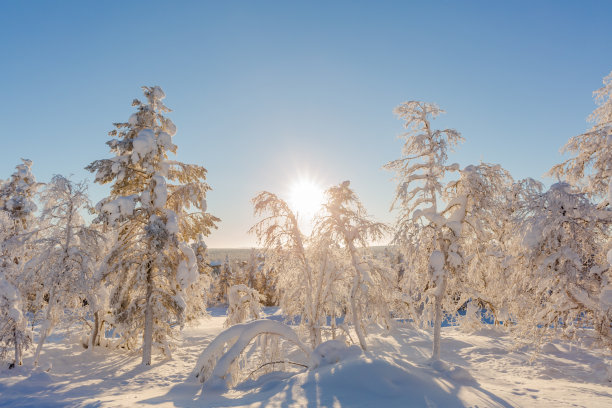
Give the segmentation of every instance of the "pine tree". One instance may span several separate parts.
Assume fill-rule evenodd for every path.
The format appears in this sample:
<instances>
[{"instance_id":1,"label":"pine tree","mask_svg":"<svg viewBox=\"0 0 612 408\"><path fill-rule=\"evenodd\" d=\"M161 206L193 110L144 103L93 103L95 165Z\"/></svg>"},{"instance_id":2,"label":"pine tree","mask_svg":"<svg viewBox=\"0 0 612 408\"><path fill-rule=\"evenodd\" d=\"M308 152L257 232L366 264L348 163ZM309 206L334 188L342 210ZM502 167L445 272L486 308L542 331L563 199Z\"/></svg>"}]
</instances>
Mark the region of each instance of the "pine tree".
<instances>
[{"instance_id":1,"label":"pine tree","mask_svg":"<svg viewBox=\"0 0 612 408\"><path fill-rule=\"evenodd\" d=\"M26 276L24 267L31 254L29 240L34 230L36 219L33 215L37 208L33 200L39 185L31 172L32 160L22 159L22 164L18 165L11 178L0 186L0 210L5 218L4 229L2 233L0 251L0 280L3 286L0 322L2 332L0 342L6 345L10 343L14 345L15 355L13 365L22 365L22 351L27 348L31 342L31 338L26 326L25 311L28 307L27 302L37 304L36 300L41 298L38 293L39 283L36 276Z\"/></svg>"},{"instance_id":2,"label":"pine tree","mask_svg":"<svg viewBox=\"0 0 612 408\"><path fill-rule=\"evenodd\" d=\"M146 103L136 100L131 104L138 109L126 123L115 123L116 129L108 133L112 138L107 144L115 155L112 159L95 160L86 169L97 174L95 181L101 184L112 183L110 196L96 205L99 214L96 221L118 229L117 242L108 257L104 279L112 288L110 302L115 314L115 323L122 330L124 345L132 347L137 336L142 333L143 345L143 365L151 365L152 346L158 346L169 356L170 348L171 324L183 324L187 304L191 301L185 290L200 277L195 253L187 243L202 234L206 236L219 220L206 212L206 192L211 188L205 183L206 169L197 165L186 164L168 159L168 153L176 153L177 147L172 140L177 128L164 114L171 111L161 102L165 95L160 87L143 87Z\"/></svg>"}]
</instances>

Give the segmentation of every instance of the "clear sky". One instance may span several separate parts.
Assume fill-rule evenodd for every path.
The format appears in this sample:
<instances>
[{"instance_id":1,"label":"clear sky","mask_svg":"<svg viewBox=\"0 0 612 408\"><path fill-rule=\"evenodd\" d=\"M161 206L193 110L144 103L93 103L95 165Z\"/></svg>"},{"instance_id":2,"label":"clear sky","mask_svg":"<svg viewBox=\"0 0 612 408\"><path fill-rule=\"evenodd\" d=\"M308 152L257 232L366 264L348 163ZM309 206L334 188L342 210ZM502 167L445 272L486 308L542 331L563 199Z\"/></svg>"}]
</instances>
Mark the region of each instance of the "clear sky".
<instances>
[{"instance_id":1,"label":"clear sky","mask_svg":"<svg viewBox=\"0 0 612 408\"><path fill-rule=\"evenodd\" d=\"M73 175L74 180L93 179L83 168L93 160L110 157L105 141L113 122L125 121L133 111L131 100L141 96L140 85L159 85L165 90L171 118L177 126L178 160L204 165L209 172L208 210L223 221L207 241L210 247L245 247L256 243L246 232L254 222L250 198L263 189L284 195L297 177L309 177L326 187L348 179L372 215L382 221L394 221L388 210L395 189L389 173L380 166L400 156L402 124L391 112L394 107L406 100L434 101L448 112L434 124L458 129L467 140L449 159L464 165L481 161L500 163L517 178L532 177L551 183L541 176L562 158L558 151L568 138L588 128L585 118L595 107L591 94L612 69L612 1L446 1L193 1L4 1L0 2L0 141L0 178L8 178L21 157L34 160L33 173L44 183L54 174ZM91 185L90 192L94 203L106 195L107 187Z\"/></svg>"}]
</instances>

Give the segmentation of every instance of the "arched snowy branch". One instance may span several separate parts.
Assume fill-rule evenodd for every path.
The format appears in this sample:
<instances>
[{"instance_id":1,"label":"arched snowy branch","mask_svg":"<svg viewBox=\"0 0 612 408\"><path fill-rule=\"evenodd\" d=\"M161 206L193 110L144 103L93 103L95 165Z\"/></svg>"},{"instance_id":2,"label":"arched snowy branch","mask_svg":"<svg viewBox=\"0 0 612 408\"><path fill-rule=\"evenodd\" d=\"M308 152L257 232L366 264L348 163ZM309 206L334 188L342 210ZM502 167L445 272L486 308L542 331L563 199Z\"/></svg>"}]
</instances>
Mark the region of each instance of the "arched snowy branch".
<instances>
[{"instance_id":1,"label":"arched snowy branch","mask_svg":"<svg viewBox=\"0 0 612 408\"><path fill-rule=\"evenodd\" d=\"M249 323L235 325L220 333L207 347L200 356L193 373L202 383L206 382L210 388L224 388L231 383L230 369L232 365L254 338L263 334L270 334L277 335L296 345L309 357L311 351L298 337L296 333L288 326L282 323L270 320L257 320ZM225 346L230 344L229 349L223 352Z\"/></svg>"}]
</instances>

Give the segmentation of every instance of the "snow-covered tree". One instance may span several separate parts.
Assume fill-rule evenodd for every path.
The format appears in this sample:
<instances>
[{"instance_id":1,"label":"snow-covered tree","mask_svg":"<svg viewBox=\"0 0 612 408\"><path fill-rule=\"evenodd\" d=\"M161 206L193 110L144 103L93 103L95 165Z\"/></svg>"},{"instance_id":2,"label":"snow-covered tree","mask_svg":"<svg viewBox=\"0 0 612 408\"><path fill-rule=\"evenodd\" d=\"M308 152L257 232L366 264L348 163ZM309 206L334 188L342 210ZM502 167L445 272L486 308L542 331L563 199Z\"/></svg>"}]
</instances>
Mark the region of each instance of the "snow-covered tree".
<instances>
[{"instance_id":1,"label":"snow-covered tree","mask_svg":"<svg viewBox=\"0 0 612 408\"><path fill-rule=\"evenodd\" d=\"M308 333L313 348L322 342L322 328L325 324L328 313L334 314L334 286L340 278L340 270L337 266L337 260L330 242L320 239L307 239L302 233L296 216L285 201L270 192L262 192L253 199L255 215L264 217L250 230L256 234L265 251L266 267L276 271L278 279L279 303L284 313L289 317L299 317L302 326Z\"/></svg>"},{"instance_id":2,"label":"snow-covered tree","mask_svg":"<svg viewBox=\"0 0 612 408\"><path fill-rule=\"evenodd\" d=\"M259 319L261 315L261 300L262 296L254 289L243 284L231 286L228 293L228 305L227 318L224 324L225 328L239 323L243 323L250 319Z\"/></svg>"},{"instance_id":3,"label":"snow-covered tree","mask_svg":"<svg viewBox=\"0 0 612 408\"><path fill-rule=\"evenodd\" d=\"M161 101L166 96L160 87L143 87L146 103L134 99L133 105L138 109L126 123L115 123L116 129L108 134L113 138L107 143L115 155L112 159L95 160L86 169L97 174L95 181L101 184L112 183L110 196L97 204L98 216L96 221L117 229L118 235L116 244L108 256L103 277L112 288L110 304L115 313L114 322L122 333L124 345L132 348L138 335L142 334L143 364L150 365L153 345L160 347L166 354L170 353L169 337L173 323L183 324L187 304L192 301L186 289L200 278L196 255L188 243L198 238L199 234L208 235L218 219L206 212L206 192L211 188L205 183L206 169L200 166L186 164L168 159L168 153L175 153L177 147L172 140L177 127L163 114L170 111Z\"/></svg>"},{"instance_id":4,"label":"snow-covered tree","mask_svg":"<svg viewBox=\"0 0 612 408\"><path fill-rule=\"evenodd\" d=\"M0 210L5 211L9 214L11 220L14 233L17 234L31 227L33 221L34 213L37 209L33 199L41 183L37 183L35 178L31 171L32 161L27 159L22 159L22 164L16 165L16 171L12 174L10 179L1 186L0 191Z\"/></svg>"},{"instance_id":5,"label":"snow-covered tree","mask_svg":"<svg viewBox=\"0 0 612 408\"><path fill-rule=\"evenodd\" d=\"M595 212L602 209L607 211L603 213L598 213L596 217L605 219L608 226L612 219L612 72L603 79L603 87L594 92L595 100L598 106L591 114L588 119L593 125L589 130L582 134L572 137L561 150L564 153L570 153L573 157L555 166L550 170L549 174L569 183L598 203L598 209L592 208ZM612 273L609 269L602 282L602 293L610 293L609 306L612 307ZM612 241L609 237L611 230L607 229L607 242L600 244L607 247L608 270L612 264Z\"/></svg>"},{"instance_id":6,"label":"snow-covered tree","mask_svg":"<svg viewBox=\"0 0 612 408\"><path fill-rule=\"evenodd\" d=\"M518 325L517 332L523 337L532 336L537 342L551 335L551 328L561 329L563 335L574 339L580 327L593 327L599 342L612 349L612 305L606 305L602 298L603 289L610 283L607 273L609 267L603 244L608 239L611 223L606 211L598 210L585 194L576 191L566 183L556 183L544 194L532 197L521 210L523 217L522 251L523 267L520 283L515 289L516 304L521 306L515 308Z\"/></svg>"},{"instance_id":7,"label":"snow-covered tree","mask_svg":"<svg viewBox=\"0 0 612 408\"><path fill-rule=\"evenodd\" d=\"M46 338L62 318L67 310L70 314L72 320L80 316L84 321L87 310L83 308L84 301L91 301L91 291L95 291L93 279L98 265L96 260L102 248L103 236L96 230L85 225L80 213L90 207L86 183L75 183L63 176L56 174L39 195L44 206L40 219L45 228L45 233L33 241L36 251L35 256L26 264L26 269L41 277L42 294L46 301L42 318L38 343L35 354L35 365L38 364L40 353Z\"/></svg>"},{"instance_id":8,"label":"snow-covered tree","mask_svg":"<svg viewBox=\"0 0 612 408\"><path fill-rule=\"evenodd\" d=\"M323 317L321 303L316 303L317 294L315 293L317 286L315 274L306 253L305 238L300 230L297 218L287 203L273 193L266 191L259 193L253 200L255 216L265 216L249 230L256 234L265 251L268 264L281 271L284 278L281 282L281 307L290 316L301 316L301 323L307 328L312 346L316 347L321 341L321 334L320 321ZM303 299L303 302L296 302L297 299ZM284 283L288 283L285 287Z\"/></svg>"},{"instance_id":9,"label":"snow-covered tree","mask_svg":"<svg viewBox=\"0 0 612 408\"><path fill-rule=\"evenodd\" d=\"M198 277L194 283L185 289L187 297L190 301L186 302L185 317L185 322L191 322L206 314L206 308L211 289L211 269L209 263L207 252L207 247L204 241L204 234L198 234L197 239L193 241L190 246L195 256L195 262L198 272Z\"/></svg>"},{"instance_id":10,"label":"snow-covered tree","mask_svg":"<svg viewBox=\"0 0 612 408\"><path fill-rule=\"evenodd\" d=\"M8 278L18 285L24 296L36 294L37 289L31 280L25 281L23 274L23 266L29 256L28 242L37 221L34 213L37 209L34 199L38 189L41 184L37 182L31 171L32 160L22 159L22 164L16 166L16 171L12 174L11 178L0 187L0 209L8 218L8 226L3 239L1 257L1 267Z\"/></svg>"},{"instance_id":11,"label":"snow-covered tree","mask_svg":"<svg viewBox=\"0 0 612 408\"><path fill-rule=\"evenodd\" d=\"M612 71L603 81L604 86L593 93L598 106L591 114L588 119L594 125L586 132L571 138L560 151L574 156L555 166L550 170L549 174L578 187L591 198L602 199L601 205L612 205Z\"/></svg>"},{"instance_id":12,"label":"snow-covered tree","mask_svg":"<svg viewBox=\"0 0 612 408\"><path fill-rule=\"evenodd\" d=\"M459 179L448 184L445 197L450 201L443 214L447 217L444 225L447 230L443 236L448 242L447 262L452 273L448 275L450 292L448 297L446 311L453 312L453 301L456 306L463 306L468 299L472 305L477 306L478 314L482 308L487 309L498 320L506 320L508 304L503 295L506 288L510 251L508 247L509 233L513 224L514 202L508 193L515 185L509 173L498 165L483 163L477 165L470 165L461 170ZM460 295L459 301L453 298L455 293Z\"/></svg>"},{"instance_id":13,"label":"snow-covered tree","mask_svg":"<svg viewBox=\"0 0 612 408\"><path fill-rule=\"evenodd\" d=\"M214 280L213 285L214 301L221 303L227 303L228 299L228 292L229 288L234 282L234 277L233 268L228 255L226 255L223 263L219 265L218 272Z\"/></svg>"},{"instance_id":14,"label":"snow-covered tree","mask_svg":"<svg viewBox=\"0 0 612 408\"><path fill-rule=\"evenodd\" d=\"M361 348L365 351L367 347L365 336L366 315L373 315L375 320L382 320L388 323L389 307L386 301L385 293L391 282L391 274L385 269L374 264L373 256L365 257L363 252L359 254L358 247L365 251L369 246L371 241L378 240L383 237L387 229L386 225L371 220L357 196L349 186L350 181L345 181L337 186L333 186L326 191L327 201L323 206L326 211L317 218L313 235L340 246L350 261L352 282L349 299L350 303L350 312L349 316L354 326ZM372 296L373 291L377 291L376 295Z\"/></svg>"},{"instance_id":15,"label":"snow-covered tree","mask_svg":"<svg viewBox=\"0 0 612 408\"><path fill-rule=\"evenodd\" d=\"M444 196L443 181L447 173L458 171L458 164L446 165L448 150L463 140L459 132L453 129L438 130L432 128L430 121L445 112L434 104L416 101L409 101L396 108L395 113L405 121L404 126L407 130L402 136L405 141L402 151L402 157L385 165L388 170L395 171L398 184L392 208L399 208L395 240L406 252L409 257L415 249L430 255L426 265L418 265L414 273L423 273L423 267L429 271L429 288L435 299L434 336L433 359L438 361L441 324L443 319L442 302L446 289L450 248L451 242L443 237L444 231L443 227L447 220L438 207L438 200ZM420 225L415 222L422 218L425 223Z\"/></svg>"},{"instance_id":16,"label":"snow-covered tree","mask_svg":"<svg viewBox=\"0 0 612 408\"><path fill-rule=\"evenodd\" d=\"M27 302L34 303L38 296L39 283L36 276L25 276L24 266L31 254L30 239L34 230L36 220L34 213L37 208L34 202L34 197L40 185L36 180L31 171L32 161L23 159L21 164L16 166L16 170L9 179L0 186L0 211L3 217L3 229L0 239L0 279L3 283L4 291L3 310L1 324L4 329L2 342L14 344L15 354L14 365L22 365L22 352L31 342L25 323L25 312L28 307Z\"/></svg>"}]
</instances>

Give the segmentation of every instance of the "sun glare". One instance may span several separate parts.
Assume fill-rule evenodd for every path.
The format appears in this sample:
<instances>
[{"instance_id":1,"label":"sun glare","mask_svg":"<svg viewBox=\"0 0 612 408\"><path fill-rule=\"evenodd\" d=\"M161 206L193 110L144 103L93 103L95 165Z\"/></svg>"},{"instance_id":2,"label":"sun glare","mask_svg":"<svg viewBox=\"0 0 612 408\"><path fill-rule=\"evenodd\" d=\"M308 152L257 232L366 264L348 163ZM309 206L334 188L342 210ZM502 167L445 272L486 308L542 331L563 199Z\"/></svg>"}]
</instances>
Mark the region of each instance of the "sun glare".
<instances>
[{"instance_id":1,"label":"sun glare","mask_svg":"<svg viewBox=\"0 0 612 408\"><path fill-rule=\"evenodd\" d=\"M310 220L320 208L324 199L324 194L323 189L312 180L305 179L301 179L294 182L291 186L289 193L289 198L288 203L292 209L302 221Z\"/></svg>"}]
</instances>

